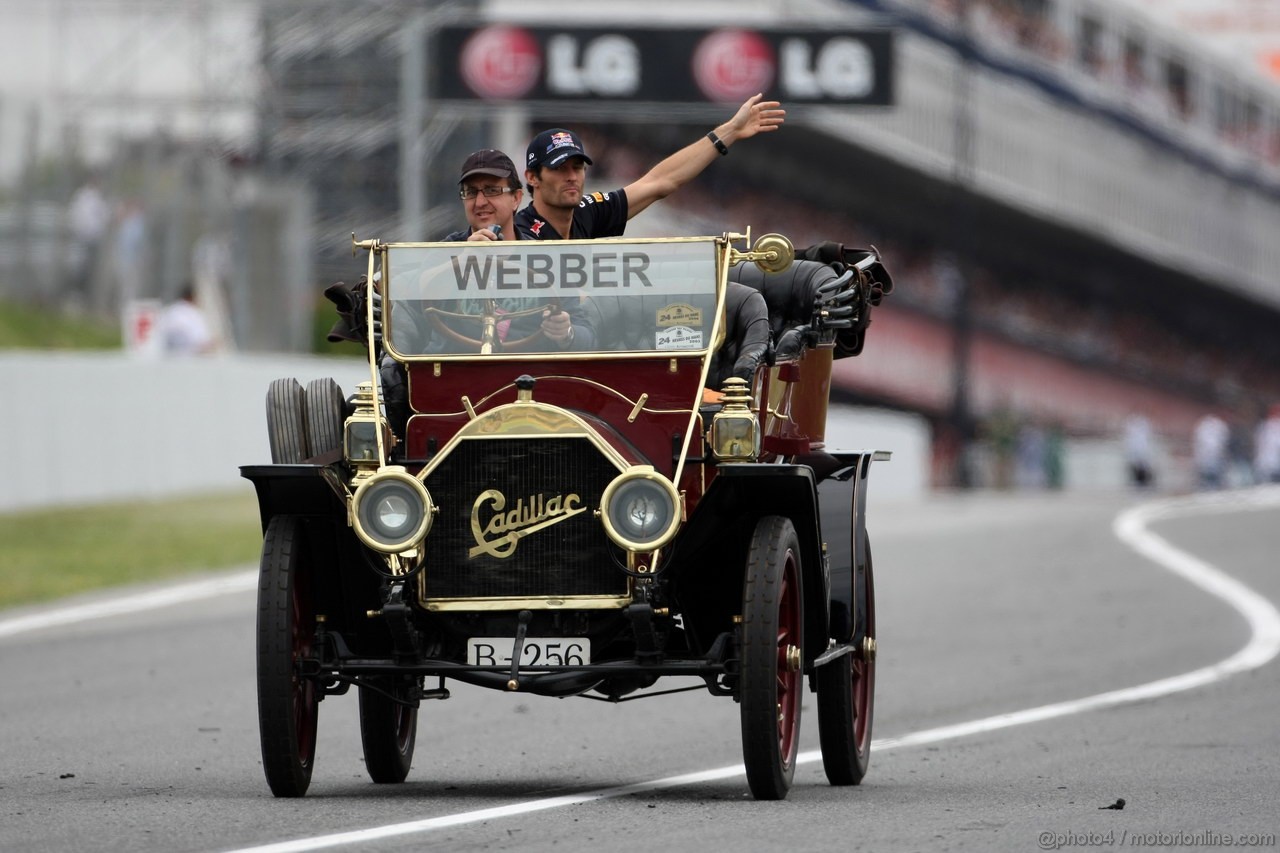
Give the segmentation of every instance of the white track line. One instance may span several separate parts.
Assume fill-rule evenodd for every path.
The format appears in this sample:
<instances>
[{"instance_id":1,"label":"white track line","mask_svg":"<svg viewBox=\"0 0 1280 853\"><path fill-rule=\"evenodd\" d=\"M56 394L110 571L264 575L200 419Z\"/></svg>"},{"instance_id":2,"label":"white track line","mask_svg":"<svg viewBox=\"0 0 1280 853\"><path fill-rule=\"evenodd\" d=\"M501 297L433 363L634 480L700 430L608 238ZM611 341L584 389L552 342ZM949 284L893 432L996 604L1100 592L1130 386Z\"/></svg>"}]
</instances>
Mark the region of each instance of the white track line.
<instances>
[{"instance_id":1,"label":"white track line","mask_svg":"<svg viewBox=\"0 0 1280 853\"><path fill-rule=\"evenodd\" d=\"M250 590L257 587L258 574L255 570L102 601L66 607L0 620L0 638L62 625L75 624L90 620L140 612L222 595Z\"/></svg>"},{"instance_id":2,"label":"white track line","mask_svg":"<svg viewBox=\"0 0 1280 853\"><path fill-rule=\"evenodd\" d=\"M1129 509L1113 520L1113 533L1132 549L1235 608L1250 625L1251 639L1243 648L1221 662L1174 677L1082 698L873 741L875 752L928 744L1169 695L1202 686L1264 665L1280 654L1280 612L1266 599L1213 566L1181 550L1146 529L1149 523L1184 516L1280 507L1280 488L1267 487L1251 490L1153 502ZM289 853L322 849L420 833L652 791L744 776L744 767L740 764L574 795L537 800L354 831L238 849L230 853ZM0 621L0 637L87 620L137 612L255 588L258 573L248 572L103 602L59 609ZM819 750L799 754L798 764L821 760Z\"/></svg>"},{"instance_id":3,"label":"white track line","mask_svg":"<svg viewBox=\"0 0 1280 853\"><path fill-rule=\"evenodd\" d=\"M1087 697L928 730L872 743L878 749L925 744L1159 697L1199 687L1266 664L1280 653L1280 611L1268 600L1215 567L1175 547L1145 528L1149 523L1181 516L1280 507L1280 489L1269 488L1161 501L1135 506L1115 518L1112 527L1114 534L1134 550L1235 608L1249 624L1252 639L1241 649L1221 662L1180 675ZM805 754L811 761L821 757L819 752Z\"/></svg>"},{"instance_id":4,"label":"white track line","mask_svg":"<svg viewBox=\"0 0 1280 853\"><path fill-rule=\"evenodd\" d=\"M1149 699L1199 687L1266 664L1280 653L1280 613L1268 600L1211 565L1174 547L1145 528L1151 522L1181 516L1280 507L1280 489L1267 488L1241 492L1154 502L1128 509L1113 521L1113 533L1131 548L1232 606L1248 621L1252 638L1242 649L1219 663L1177 676L1083 698L872 741L876 752L943 741ZM579 794L538 800L365 829L238 849L228 853L294 853L368 842L509 817L646 792L738 777L746 774L742 764ZM798 763L820 761L820 750L800 753Z\"/></svg>"}]
</instances>

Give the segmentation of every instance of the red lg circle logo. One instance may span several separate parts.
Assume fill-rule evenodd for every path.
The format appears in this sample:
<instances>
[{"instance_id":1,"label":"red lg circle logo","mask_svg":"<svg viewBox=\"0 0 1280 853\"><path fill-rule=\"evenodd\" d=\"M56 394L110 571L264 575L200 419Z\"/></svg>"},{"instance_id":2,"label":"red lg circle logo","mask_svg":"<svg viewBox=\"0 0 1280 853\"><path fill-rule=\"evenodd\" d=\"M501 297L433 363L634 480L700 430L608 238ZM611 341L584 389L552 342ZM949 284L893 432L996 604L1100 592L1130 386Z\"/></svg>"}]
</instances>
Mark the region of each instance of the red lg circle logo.
<instances>
[{"instance_id":1,"label":"red lg circle logo","mask_svg":"<svg viewBox=\"0 0 1280 853\"><path fill-rule=\"evenodd\" d=\"M542 55L536 40L527 30L506 26L491 26L478 31L468 39L461 52L461 74L468 87L480 97L491 99L511 99L523 97L538 83L542 65Z\"/></svg>"},{"instance_id":2,"label":"red lg circle logo","mask_svg":"<svg viewBox=\"0 0 1280 853\"><path fill-rule=\"evenodd\" d=\"M772 86L776 71L776 62L773 48L766 39L754 32L738 30L722 30L710 34L704 38L695 50L692 62L694 77L705 96L714 101L737 103L759 92L767 92Z\"/></svg>"}]
</instances>

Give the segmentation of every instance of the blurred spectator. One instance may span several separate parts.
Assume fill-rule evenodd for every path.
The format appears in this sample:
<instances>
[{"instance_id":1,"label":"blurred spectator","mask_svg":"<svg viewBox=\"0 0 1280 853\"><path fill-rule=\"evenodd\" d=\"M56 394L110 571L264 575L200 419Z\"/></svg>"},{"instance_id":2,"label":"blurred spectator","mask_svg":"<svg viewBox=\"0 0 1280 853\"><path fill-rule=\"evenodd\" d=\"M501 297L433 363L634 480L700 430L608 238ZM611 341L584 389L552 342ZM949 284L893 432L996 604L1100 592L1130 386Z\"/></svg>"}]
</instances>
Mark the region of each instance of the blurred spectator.
<instances>
[{"instance_id":1,"label":"blurred spectator","mask_svg":"<svg viewBox=\"0 0 1280 853\"><path fill-rule=\"evenodd\" d=\"M123 203L115 235L114 263L119 303L122 307L147 292L146 281L148 266L146 254L147 248L147 221L141 202L136 199L129 199Z\"/></svg>"},{"instance_id":2,"label":"blurred spectator","mask_svg":"<svg viewBox=\"0 0 1280 853\"><path fill-rule=\"evenodd\" d=\"M1047 452L1045 432L1035 421L1027 421L1020 426L1017 432L1016 447L1016 482L1019 488L1044 488L1047 482L1045 465Z\"/></svg>"},{"instance_id":3,"label":"blurred spectator","mask_svg":"<svg viewBox=\"0 0 1280 853\"><path fill-rule=\"evenodd\" d=\"M192 249L192 276L198 303L203 311L212 337L222 345L227 345L235 339L229 321L228 294L230 290L233 270L230 235L225 231L207 231L198 237Z\"/></svg>"},{"instance_id":4,"label":"blurred spectator","mask_svg":"<svg viewBox=\"0 0 1280 853\"><path fill-rule=\"evenodd\" d=\"M213 283L217 288L223 288L230 277L232 262L229 238L225 233L209 231L201 234L196 240L192 249L192 266L193 274L197 280L207 280Z\"/></svg>"},{"instance_id":5,"label":"blurred spectator","mask_svg":"<svg viewBox=\"0 0 1280 853\"><path fill-rule=\"evenodd\" d=\"M184 288L179 299L165 308L159 317L157 330L162 350L165 354L173 356L202 355L212 352L214 348L214 339L204 314L196 304L194 287L188 283Z\"/></svg>"},{"instance_id":6,"label":"blurred spectator","mask_svg":"<svg viewBox=\"0 0 1280 853\"><path fill-rule=\"evenodd\" d=\"M1061 490L1065 484L1065 439L1062 425L1056 422L1051 422L1048 426L1045 433L1044 462L1046 485L1050 490Z\"/></svg>"},{"instance_id":7,"label":"blurred spectator","mask_svg":"<svg viewBox=\"0 0 1280 853\"><path fill-rule=\"evenodd\" d=\"M1088 73L1097 78L1109 78L1108 59L1103 49L1104 36L1102 24L1099 20L1089 17L1081 17L1077 37L1077 59L1082 68Z\"/></svg>"},{"instance_id":8,"label":"blurred spectator","mask_svg":"<svg viewBox=\"0 0 1280 853\"><path fill-rule=\"evenodd\" d=\"M1254 456L1253 442L1254 438L1247 418L1243 412L1233 416L1229 423L1229 433L1224 485L1237 486L1251 486L1255 481L1253 460Z\"/></svg>"},{"instance_id":9,"label":"blurred spectator","mask_svg":"<svg viewBox=\"0 0 1280 853\"><path fill-rule=\"evenodd\" d=\"M1165 64L1166 86L1170 110L1174 118L1180 121L1186 121L1192 117L1193 109L1190 93L1189 69L1180 61L1172 60Z\"/></svg>"},{"instance_id":10,"label":"blurred spectator","mask_svg":"<svg viewBox=\"0 0 1280 853\"><path fill-rule=\"evenodd\" d=\"M1228 425L1223 419L1212 413L1207 413L1196 424L1193 431L1193 459L1198 478L1200 489L1217 489L1223 486L1223 477L1227 461L1230 432Z\"/></svg>"},{"instance_id":11,"label":"blurred spectator","mask_svg":"<svg viewBox=\"0 0 1280 853\"><path fill-rule=\"evenodd\" d=\"M1256 429L1254 443L1254 470L1257 481L1263 483L1280 483L1280 404L1272 404L1266 419L1260 422Z\"/></svg>"},{"instance_id":12,"label":"blurred spectator","mask_svg":"<svg viewBox=\"0 0 1280 853\"><path fill-rule=\"evenodd\" d=\"M71 295L78 308L85 308L90 300L90 287L98 262L101 247L111 221L111 209L99 187L96 177L91 177L74 193L69 203L68 216L72 239L72 268Z\"/></svg>"},{"instance_id":13,"label":"blurred spectator","mask_svg":"<svg viewBox=\"0 0 1280 853\"><path fill-rule=\"evenodd\" d=\"M1008 489L1013 486L1016 454L1018 444L1019 426L1017 415L1006 405L1000 404L993 410L987 422L985 432L994 460L994 486L998 489Z\"/></svg>"},{"instance_id":14,"label":"blurred spectator","mask_svg":"<svg viewBox=\"0 0 1280 853\"><path fill-rule=\"evenodd\" d=\"M965 444L963 438L963 432L952 423L935 423L933 428L931 470L931 485L936 488L946 488L965 485L960 470L965 461L963 457Z\"/></svg>"},{"instance_id":15,"label":"blurred spectator","mask_svg":"<svg viewBox=\"0 0 1280 853\"><path fill-rule=\"evenodd\" d=\"M1153 487L1155 482L1154 469L1154 438L1150 420L1141 414L1133 414L1124 421L1122 443L1125 462L1128 470L1129 483L1135 488L1142 489Z\"/></svg>"},{"instance_id":16,"label":"blurred spectator","mask_svg":"<svg viewBox=\"0 0 1280 853\"><path fill-rule=\"evenodd\" d=\"M932 270L932 280L936 287L936 295L942 311L949 315L955 313L964 295L966 284L963 272L955 256L949 252L940 252L936 254Z\"/></svg>"}]
</instances>

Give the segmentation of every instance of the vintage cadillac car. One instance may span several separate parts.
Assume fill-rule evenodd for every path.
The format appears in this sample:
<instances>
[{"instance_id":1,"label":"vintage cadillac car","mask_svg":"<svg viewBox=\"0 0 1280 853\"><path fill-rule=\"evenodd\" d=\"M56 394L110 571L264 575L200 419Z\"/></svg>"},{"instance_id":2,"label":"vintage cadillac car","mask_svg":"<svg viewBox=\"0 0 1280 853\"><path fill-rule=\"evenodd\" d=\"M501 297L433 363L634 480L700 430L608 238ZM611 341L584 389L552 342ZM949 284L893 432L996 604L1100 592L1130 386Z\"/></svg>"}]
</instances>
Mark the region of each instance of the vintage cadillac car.
<instances>
[{"instance_id":1,"label":"vintage cadillac car","mask_svg":"<svg viewBox=\"0 0 1280 853\"><path fill-rule=\"evenodd\" d=\"M257 623L257 670L262 758L268 785L276 797L302 796L312 776L320 700L356 687L366 768L374 783L401 783L410 771L420 703L449 698L448 679L511 693L624 701L672 691L647 689L664 677L686 677L685 687L739 703L747 783L756 799L781 799L789 792L796 763L804 682L815 692L823 765L832 785L858 784L868 769L876 655L874 585L864 509L870 464L888 453L831 448L824 441L832 359L859 352L872 306L892 286L876 252L826 244L798 253L782 235L716 237L528 242L352 243L368 254L368 286L341 290L348 327L367 340L369 378L346 397L333 380L276 380L267 393L271 463L241 468L257 490L264 532ZM538 330L542 316L569 312L576 335L557 342Z\"/></svg>"}]
</instances>

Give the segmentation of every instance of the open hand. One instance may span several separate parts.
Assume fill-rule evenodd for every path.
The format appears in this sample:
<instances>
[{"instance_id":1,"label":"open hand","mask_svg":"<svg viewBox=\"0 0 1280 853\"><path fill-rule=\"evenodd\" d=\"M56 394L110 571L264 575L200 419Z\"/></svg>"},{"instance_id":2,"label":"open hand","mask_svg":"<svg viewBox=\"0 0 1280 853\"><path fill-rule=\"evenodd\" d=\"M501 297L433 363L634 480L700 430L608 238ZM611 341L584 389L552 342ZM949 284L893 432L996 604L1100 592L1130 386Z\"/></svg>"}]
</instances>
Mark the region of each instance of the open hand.
<instances>
[{"instance_id":1,"label":"open hand","mask_svg":"<svg viewBox=\"0 0 1280 853\"><path fill-rule=\"evenodd\" d=\"M762 101L763 93L758 93L747 100L728 123L732 139L745 139L760 133L775 131L782 125L785 119L785 112L779 101Z\"/></svg>"}]
</instances>

